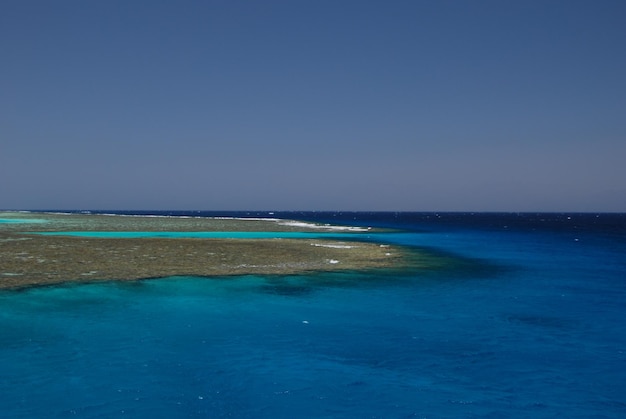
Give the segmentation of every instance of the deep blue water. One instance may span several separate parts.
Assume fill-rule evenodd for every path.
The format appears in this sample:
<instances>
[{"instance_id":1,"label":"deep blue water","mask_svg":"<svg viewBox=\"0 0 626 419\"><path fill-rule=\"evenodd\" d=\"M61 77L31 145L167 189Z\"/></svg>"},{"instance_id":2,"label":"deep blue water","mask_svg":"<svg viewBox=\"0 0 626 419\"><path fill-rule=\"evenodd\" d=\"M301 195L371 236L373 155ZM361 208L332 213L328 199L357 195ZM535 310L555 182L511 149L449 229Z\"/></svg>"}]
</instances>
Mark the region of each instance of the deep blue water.
<instances>
[{"instance_id":1,"label":"deep blue water","mask_svg":"<svg viewBox=\"0 0 626 419\"><path fill-rule=\"evenodd\" d=\"M440 271L319 274L287 277L184 278L50 287L0 293L0 413L10 418L117 417L150 418L195 417L289 418L302 417L459 418L539 417L618 418L626 415L626 216L605 214L542 214L256 213L207 213L198 215L270 216L365 226L394 227L404 231L380 236L381 240L415 246L462 258L465 262Z\"/></svg>"}]
</instances>

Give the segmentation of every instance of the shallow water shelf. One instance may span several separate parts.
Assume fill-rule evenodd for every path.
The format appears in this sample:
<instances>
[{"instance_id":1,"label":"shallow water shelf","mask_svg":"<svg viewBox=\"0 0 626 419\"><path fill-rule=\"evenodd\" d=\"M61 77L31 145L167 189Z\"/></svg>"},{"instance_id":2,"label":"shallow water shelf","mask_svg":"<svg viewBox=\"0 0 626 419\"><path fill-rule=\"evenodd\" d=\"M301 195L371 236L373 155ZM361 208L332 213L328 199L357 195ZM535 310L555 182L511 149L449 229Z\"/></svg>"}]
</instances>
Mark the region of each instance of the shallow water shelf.
<instances>
[{"instance_id":1,"label":"shallow water shelf","mask_svg":"<svg viewBox=\"0 0 626 419\"><path fill-rule=\"evenodd\" d=\"M44 223L47 221L43 219L28 219L8 218L0 218L0 224L3 223L11 224L30 223Z\"/></svg>"}]
</instances>

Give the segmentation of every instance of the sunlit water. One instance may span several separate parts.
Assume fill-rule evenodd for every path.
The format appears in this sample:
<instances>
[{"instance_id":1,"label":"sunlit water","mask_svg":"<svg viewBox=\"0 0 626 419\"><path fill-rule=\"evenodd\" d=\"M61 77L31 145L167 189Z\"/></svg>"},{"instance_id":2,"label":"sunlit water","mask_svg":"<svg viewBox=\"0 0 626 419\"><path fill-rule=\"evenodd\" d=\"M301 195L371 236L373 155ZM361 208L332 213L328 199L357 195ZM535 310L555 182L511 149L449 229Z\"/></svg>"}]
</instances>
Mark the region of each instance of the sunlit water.
<instances>
[{"instance_id":1,"label":"sunlit water","mask_svg":"<svg viewBox=\"0 0 626 419\"><path fill-rule=\"evenodd\" d=\"M3 417L19 418L68 417L102 418L123 416L141 418L204 417L284 418L305 417L478 417L596 417L617 418L626 416L626 220L623 216L543 215L327 214L298 214L313 220L402 228L406 232L383 234L381 240L426 248L467 259L461 267L430 272L321 274L286 277L184 278L52 287L0 293L0 411Z\"/></svg>"}]
</instances>

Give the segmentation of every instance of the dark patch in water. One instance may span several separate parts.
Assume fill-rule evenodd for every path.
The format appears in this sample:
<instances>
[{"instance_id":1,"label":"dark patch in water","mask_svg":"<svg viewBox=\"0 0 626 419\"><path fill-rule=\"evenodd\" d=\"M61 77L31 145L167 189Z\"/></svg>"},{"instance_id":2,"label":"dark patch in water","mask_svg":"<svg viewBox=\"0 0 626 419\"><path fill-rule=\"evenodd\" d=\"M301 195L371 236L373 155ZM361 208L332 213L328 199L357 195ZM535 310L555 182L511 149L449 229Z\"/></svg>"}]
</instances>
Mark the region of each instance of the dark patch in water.
<instances>
[{"instance_id":1,"label":"dark patch in water","mask_svg":"<svg viewBox=\"0 0 626 419\"><path fill-rule=\"evenodd\" d=\"M511 323L516 323L530 326L547 328L558 329L562 329L567 328L571 326L571 322L566 319L558 317L552 316L519 315L507 315L506 320Z\"/></svg>"},{"instance_id":2,"label":"dark patch in water","mask_svg":"<svg viewBox=\"0 0 626 419\"><path fill-rule=\"evenodd\" d=\"M312 293L314 289L311 287L301 285L281 284L266 284L259 287L262 293L286 296L299 296L308 295Z\"/></svg>"},{"instance_id":3,"label":"dark patch in water","mask_svg":"<svg viewBox=\"0 0 626 419\"><path fill-rule=\"evenodd\" d=\"M450 279L486 279L499 277L505 274L516 270L516 267L497 264L487 259L469 257L435 248L423 246L404 246L412 251L411 258L406 268L392 269L386 269L380 270L399 275L407 274L413 276L439 277Z\"/></svg>"}]
</instances>

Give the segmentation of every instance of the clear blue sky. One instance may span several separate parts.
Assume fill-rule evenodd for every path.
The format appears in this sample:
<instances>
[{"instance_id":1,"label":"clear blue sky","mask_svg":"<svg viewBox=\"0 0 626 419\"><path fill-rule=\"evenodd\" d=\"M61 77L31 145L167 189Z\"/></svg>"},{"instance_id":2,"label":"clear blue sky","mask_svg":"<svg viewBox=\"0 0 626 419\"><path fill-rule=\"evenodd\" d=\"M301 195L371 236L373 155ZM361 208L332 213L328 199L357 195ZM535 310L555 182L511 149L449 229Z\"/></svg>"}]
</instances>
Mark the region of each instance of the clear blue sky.
<instances>
[{"instance_id":1,"label":"clear blue sky","mask_svg":"<svg viewBox=\"0 0 626 419\"><path fill-rule=\"evenodd\" d=\"M0 208L32 209L357 210L474 211L626 211L626 1L439 1L265 1L1 0L0 11Z\"/></svg>"}]
</instances>

